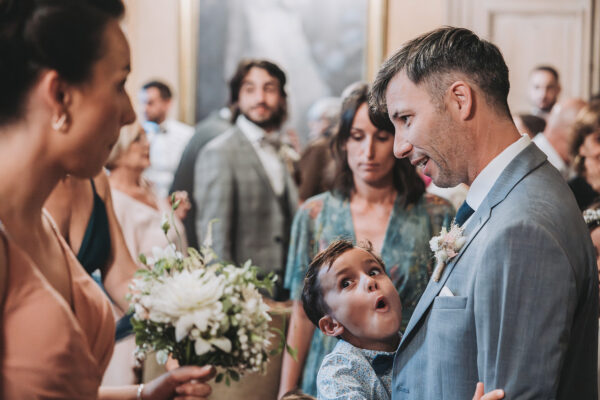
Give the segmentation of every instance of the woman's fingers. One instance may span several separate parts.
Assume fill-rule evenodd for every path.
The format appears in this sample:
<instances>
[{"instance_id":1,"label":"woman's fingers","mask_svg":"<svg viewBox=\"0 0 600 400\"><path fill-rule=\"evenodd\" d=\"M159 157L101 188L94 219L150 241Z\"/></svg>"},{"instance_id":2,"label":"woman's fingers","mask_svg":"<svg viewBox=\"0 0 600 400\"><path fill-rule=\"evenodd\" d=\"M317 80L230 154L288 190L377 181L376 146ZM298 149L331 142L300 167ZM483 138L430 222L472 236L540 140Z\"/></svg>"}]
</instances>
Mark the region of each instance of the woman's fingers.
<instances>
[{"instance_id":1,"label":"woman's fingers","mask_svg":"<svg viewBox=\"0 0 600 400\"><path fill-rule=\"evenodd\" d=\"M212 366L196 367L198 366L184 366L170 371L171 375L171 378L178 382L180 384L186 383L191 380L196 380L198 384L205 382L213 378L216 373L216 369Z\"/></svg>"}]
</instances>

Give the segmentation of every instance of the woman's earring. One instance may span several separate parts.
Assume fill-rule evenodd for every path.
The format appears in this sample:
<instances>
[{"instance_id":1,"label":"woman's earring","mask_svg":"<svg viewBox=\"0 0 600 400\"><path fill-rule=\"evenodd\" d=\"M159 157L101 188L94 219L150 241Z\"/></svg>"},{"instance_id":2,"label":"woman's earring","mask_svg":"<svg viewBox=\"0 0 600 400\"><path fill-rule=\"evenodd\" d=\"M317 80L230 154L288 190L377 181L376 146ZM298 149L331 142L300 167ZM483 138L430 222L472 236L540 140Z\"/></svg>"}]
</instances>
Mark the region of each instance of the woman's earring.
<instances>
[{"instance_id":1,"label":"woman's earring","mask_svg":"<svg viewBox=\"0 0 600 400\"><path fill-rule=\"evenodd\" d=\"M64 129L67 118L67 114L65 113L64 113L59 117L57 118L52 121L52 127L55 131L59 131Z\"/></svg>"}]
</instances>

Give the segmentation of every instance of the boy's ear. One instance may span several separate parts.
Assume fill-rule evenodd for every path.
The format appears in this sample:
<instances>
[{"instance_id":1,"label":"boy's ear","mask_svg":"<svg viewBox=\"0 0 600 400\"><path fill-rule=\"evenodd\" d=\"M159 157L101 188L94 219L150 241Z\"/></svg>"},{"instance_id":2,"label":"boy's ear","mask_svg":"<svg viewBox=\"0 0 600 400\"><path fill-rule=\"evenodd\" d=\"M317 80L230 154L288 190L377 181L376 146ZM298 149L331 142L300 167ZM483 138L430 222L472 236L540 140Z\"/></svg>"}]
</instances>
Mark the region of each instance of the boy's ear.
<instances>
[{"instance_id":1,"label":"boy's ear","mask_svg":"<svg viewBox=\"0 0 600 400\"><path fill-rule=\"evenodd\" d=\"M334 337L341 336L344 332L344 327L336 320L328 315L324 315L319 321L319 328L325 335Z\"/></svg>"}]
</instances>

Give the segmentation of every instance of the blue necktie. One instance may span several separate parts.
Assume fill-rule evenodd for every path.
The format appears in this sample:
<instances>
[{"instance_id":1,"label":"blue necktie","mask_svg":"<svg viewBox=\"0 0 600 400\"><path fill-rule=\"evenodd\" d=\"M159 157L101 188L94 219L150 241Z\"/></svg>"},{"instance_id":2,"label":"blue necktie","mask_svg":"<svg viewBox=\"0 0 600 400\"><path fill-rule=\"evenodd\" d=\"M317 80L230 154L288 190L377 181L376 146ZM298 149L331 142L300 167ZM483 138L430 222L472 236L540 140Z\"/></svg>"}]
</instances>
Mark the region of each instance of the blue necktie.
<instances>
[{"instance_id":1,"label":"blue necktie","mask_svg":"<svg viewBox=\"0 0 600 400\"><path fill-rule=\"evenodd\" d=\"M372 366L374 371L375 371L376 375L380 376L384 375L392 368L394 356L385 354L376 355L372 362Z\"/></svg>"},{"instance_id":2,"label":"blue necktie","mask_svg":"<svg viewBox=\"0 0 600 400\"><path fill-rule=\"evenodd\" d=\"M466 221L474 212L474 210L468 205L466 201L464 201L460 208L459 208L455 218L455 222L458 226L462 226Z\"/></svg>"}]
</instances>

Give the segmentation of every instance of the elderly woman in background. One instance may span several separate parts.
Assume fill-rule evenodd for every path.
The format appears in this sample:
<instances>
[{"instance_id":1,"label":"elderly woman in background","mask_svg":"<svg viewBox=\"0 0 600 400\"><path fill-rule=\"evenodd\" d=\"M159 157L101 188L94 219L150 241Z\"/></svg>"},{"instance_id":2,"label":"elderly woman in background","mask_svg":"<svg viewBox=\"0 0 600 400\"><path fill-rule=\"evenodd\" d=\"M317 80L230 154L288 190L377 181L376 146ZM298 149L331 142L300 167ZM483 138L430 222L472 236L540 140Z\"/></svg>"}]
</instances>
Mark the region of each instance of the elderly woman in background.
<instances>
[{"instance_id":1,"label":"elderly woman in background","mask_svg":"<svg viewBox=\"0 0 600 400\"><path fill-rule=\"evenodd\" d=\"M190 207L186 192L176 192L175 197L181 202L171 218L171 206L167 199L158 198L149 182L141 175L150 166L149 151L149 143L146 137L146 133L139 122L122 127L118 140L109 156L106 167L110 172L109 180L115 215L121 227L130 256L137 260L141 253L150 258L153 246L163 248L172 243L176 245L177 250L185 251L188 246L182 221ZM110 385L129 383L134 377L133 373L136 363L133 354L136 346L133 334L117 341L115 353L103 380L103 384ZM154 362L154 357L149 357L143 365L143 380L147 381L163 373L166 369ZM174 226L166 234L160 229L165 218Z\"/></svg>"},{"instance_id":2,"label":"elderly woman in background","mask_svg":"<svg viewBox=\"0 0 600 400\"><path fill-rule=\"evenodd\" d=\"M175 218L171 218L171 205L167 199L158 198L149 182L143 178L143 172L150 166L149 151L149 144L145 132L140 124L136 123L122 128L119 138L112 151L105 167L110 171L109 179L115 212L122 229L127 246L132 256L137 260L140 254L152 256L152 248L156 246L163 248L173 242L179 251L184 251L188 248L182 221L190 207L186 192L175 192L175 199L180 203L175 212ZM170 231L165 235L161 228L166 217L173 226Z\"/></svg>"},{"instance_id":3,"label":"elderly woman in background","mask_svg":"<svg viewBox=\"0 0 600 400\"><path fill-rule=\"evenodd\" d=\"M593 100L584 107L578 114L573 129L571 153L574 158L574 166L577 176L568 182L573 192L581 211L585 209L600 196L600 100Z\"/></svg>"},{"instance_id":4,"label":"elderly woman in background","mask_svg":"<svg viewBox=\"0 0 600 400\"><path fill-rule=\"evenodd\" d=\"M294 302L287 341L299 353L295 362L289 354L284 354L279 397L296 386L302 376L302 391L315 396L317 372L324 356L333 349L336 339L322 335L307 318L299 300L307 267L314 256L339 237L357 241L368 239L382 256L389 274L401 297L403 307L402 324L403 330L429 280L432 256L428 240L439 232L443 224L449 223L454 213L453 207L444 199L425 193L425 185L415 170L406 159L396 159L393 154L394 128L389 120L374 121L368 112L367 97L369 88L366 83L355 86L343 101L339 126L333 140L334 156L338 169L335 189L308 199L295 216L288 256L285 285L290 291Z\"/></svg>"},{"instance_id":5,"label":"elderly woman in background","mask_svg":"<svg viewBox=\"0 0 600 400\"><path fill-rule=\"evenodd\" d=\"M0 270L0 300L2 304L2 356L0 398L11 399L53 398L70 399L167 399L184 395L198 399L207 397L211 388L203 382L214 376L213 368L184 367L165 374L146 385L98 388L111 355L114 341L114 321L109 301L85 271L61 235L58 228L43 206L55 186L68 175L88 180L98 174L118 136L120 127L134 121L135 115L124 86L130 68L128 44L118 24L124 8L120 0L21 0L0 2L0 47L3 56L0 65L0 86L4 89L0 101Z\"/></svg>"}]
</instances>

